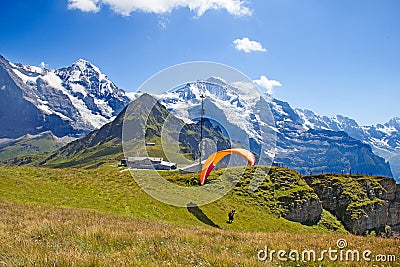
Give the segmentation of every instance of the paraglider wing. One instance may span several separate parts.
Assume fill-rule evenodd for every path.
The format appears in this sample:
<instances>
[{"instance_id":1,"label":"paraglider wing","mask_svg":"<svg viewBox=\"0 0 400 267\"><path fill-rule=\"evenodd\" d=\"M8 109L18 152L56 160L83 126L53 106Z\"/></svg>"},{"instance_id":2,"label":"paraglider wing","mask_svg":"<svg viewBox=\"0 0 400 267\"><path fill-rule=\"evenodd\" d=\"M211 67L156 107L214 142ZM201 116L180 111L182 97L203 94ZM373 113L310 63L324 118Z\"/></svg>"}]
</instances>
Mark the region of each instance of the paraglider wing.
<instances>
[{"instance_id":1,"label":"paraglider wing","mask_svg":"<svg viewBox=\"0 0 400 267\"><path fill-rule=\"evenodd\" d=\"M200 176L200 185L206 184L205 183L210 173L213 169L218 163L221 160L226 156L232 154L236 154L240 155L245 158L248 162L250 166L254 166L254 165L256 161L255 156L249 151L245 149L226 149L228 150L224 150L216 152L209 156L205 162L202 168L202 170Z\"/></svg>"}]
</instances>

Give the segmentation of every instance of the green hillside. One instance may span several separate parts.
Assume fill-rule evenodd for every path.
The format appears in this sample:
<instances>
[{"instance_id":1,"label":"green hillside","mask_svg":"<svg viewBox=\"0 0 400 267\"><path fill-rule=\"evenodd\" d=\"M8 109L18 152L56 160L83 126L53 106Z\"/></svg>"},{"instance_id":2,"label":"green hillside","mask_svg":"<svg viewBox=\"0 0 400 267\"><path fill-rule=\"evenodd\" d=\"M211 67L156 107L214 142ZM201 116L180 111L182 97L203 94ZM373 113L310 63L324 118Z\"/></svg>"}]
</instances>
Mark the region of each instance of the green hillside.
<instances>
[{"instance_id":1,"label":"green hillside","mask_svg":"<svg viewBox=\"0 0 400 267\"><path fill-rule=\"evenodd\" d=\"M100 211L134 216L157 221L165 221L182 225L204 226L204 223L200 221L185 208L174 207L155 200L138 187L129 172L119 172L117 168L110 167L110 170L54 169L27 167L0 167L0 198L4 200L25 203L39 203L49 205L91 209ZM257 194L249 194L245 187L239 184L238 187L216 202L212 204L200 207L210 220L222 228L255 231L265 231L316 232L323 232L327 230L324 226L319 225L307 226L289 221L280 217L275 209L276 204L271 193L266 189L264 194L260 195L264 189ZM178 175L174 172L164 172L165 178L171 180L190 181L197 178L198 174L192 174ZM293 191L301 191L303 186L307 188L303 191L309 191L308 185L293 186L288 190L283 186L276 190L277 195L289 194ZM236 223L230 225L226 224L227 214L231 208L236 208L237 212ZM283 178L285 174L283 169L280 174ZM214 176L220 174L221 170L215 172ZM141 171L145 176L147 171ZM327 219L333 219L329 215ZM264 223L267 219L268 223Z\"/></svg>"},{"instance_id":2,"label":"green hillside","mask_svg":"<svg viewBox=\"0 0 400 267\"><path fill-rule=\"evenodd\" d=\"M5 161L17 157L19 157L31 154L41 153L54 151L60 148L65 145L65 142L59 139L56 139L50 132L46 132L39 135L33 136L26 136L17 140L14 140L5 144L0 145L0 161Z\"/></svg>"},{"instance_id":3,"label":"green hillside","mask_svg":"<svg viewBox=\"0 0 400 267\"><path fill-rule=\"evenodd\" d=\"M109 166L108 168L92 170L74 169L53 169L29 167L0 167L0 210L3 218L0 222L0 261L3 266L108 266L114 265L140 266L278 266L276 260L269 265L257 260L257 251L267 245L273 249L301 249L308 248L318 250L336 246L336 239L345 238L350 244L351 248L366 249L382 253L398 254L399 241L392 239L381 239L369 237L356 237L346 232L338 220L324 209L321 220L317 223L305 225L284 219L285 209L285 199L292 198L296 199L300 196L313 198L314 194L297 173L286 169L274 168L258 191L250 194L247 189L248 181L246 177L254 168L248 168L236 188L214 203L199 207L178 208L154 200L140 189L128 172L120 172L118 168ZM189 187L190 182L197 179L195 174L184 175L171 172L163 172L164 178ZM236 208L237 213L232 224L226 223L228 210ZM338 266L337 263L325 261L323 266ZM210 178L210 182L220 174L218 170ZM365 266L375 266L366 262Z\"/></svg>"}]
</instances>

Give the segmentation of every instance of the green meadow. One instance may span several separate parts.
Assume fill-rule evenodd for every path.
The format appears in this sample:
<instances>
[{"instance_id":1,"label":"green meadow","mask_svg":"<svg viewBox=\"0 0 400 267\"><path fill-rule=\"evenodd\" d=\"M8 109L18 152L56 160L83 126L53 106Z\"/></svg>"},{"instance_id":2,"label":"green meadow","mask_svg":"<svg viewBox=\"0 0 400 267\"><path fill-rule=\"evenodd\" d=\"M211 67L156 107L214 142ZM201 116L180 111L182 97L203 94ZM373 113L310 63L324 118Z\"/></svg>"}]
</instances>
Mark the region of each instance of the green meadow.
<instances>
[{"instance_id":1,"label":"green meadow","mask_svg":"<svg viewBox=\"0 0 400 267\"><path fill-rule=\"evenodd\" d=\"M244 177L233 190L214 203L198 207L175 207L155 200L138 187L129 172L120 172L117 167L108 166L101 169L90 170L78 169L54 169L30 167L0 167L0 266L279 266L282 262L275 258L271 261L258 261L257 252L267 246L272 250L298 250L311 249L317 251L336 247L336 241L341 238L347 239L349 249L370 250L374 253L397 256L396 262L386 262L384 266L399 266L400 256L400 240L374 237L362 237L349 234L335 217L323 210L322 219L314 225L305 225L284 219L276 199L283 195L287 197L296 196L297 192L309 192L307 185L300 180L295 172L287 169L273 168L260 190L250 194L246 188L246 174L252 170L246 169ZM319 266L379 266L376 262L332 261L326 259L321 262L290 261L281 266ZM161 172L165 178L176 183L189 186L197 179L195 174L179 174L175 172ZM233 224L227 224L227 214L233 207L237 211ZM209 177L211 181L224 171L219 170ZM290 187L284 185L284 179L295 185ZM271 196L270 184L276 188ZM277 189L274 183L283 185Z\"/></svg>"}]
</instances>

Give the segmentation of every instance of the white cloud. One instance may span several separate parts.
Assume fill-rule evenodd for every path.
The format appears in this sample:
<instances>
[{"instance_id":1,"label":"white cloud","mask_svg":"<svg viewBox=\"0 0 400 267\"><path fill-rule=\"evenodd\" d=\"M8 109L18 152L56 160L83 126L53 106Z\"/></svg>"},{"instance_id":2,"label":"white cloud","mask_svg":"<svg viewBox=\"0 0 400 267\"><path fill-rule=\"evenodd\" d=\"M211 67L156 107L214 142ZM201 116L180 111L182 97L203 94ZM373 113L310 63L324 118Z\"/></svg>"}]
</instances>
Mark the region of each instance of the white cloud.
<instances>
[{"instance_id":1,"label":"white cloud","mask_svg":"<svg viewBox=\"0 0 400 267\"><path fill-rule=\"evenodd\" d=\"M253 80L253 82L257 85L262 88L265 88L267 93L271 95L273 93L274 87L279 87L283 85L278 81L274 80L269 80L266 76L262 75L259 80Z\"/></svg>"},{"instance_id":2,"label":"white cloud","mask_svg":"<svg viewBox=\"0 0 400 267\"><path fill-rule=\"evenodd\" d=\"M100 9L98 5L99 0L69 0L68 4L68 8L71 9L78 9L84 12L98 12Z\"/></svg>"},{"instance_id":3,"label":"white cloud","mask_svg":"<svg viewBox=\"0 0 400 267\"><path fill-rule=\"evenodd\" d=\"M40 67L43 68L47 68L48 67L48 63L47 65L43 60L40 64Z\"/></svg>"},{"instance_id":4,"label":"white cloud","mask_svg":"<svg viewBox=\"0 0 400 267\"><path fill-rule=\"evenodd\" d=\"M211 9L215 10L224 9L229 13L236 16L244 16L251 15L252 13L251 9L245 5L245 1L241 0L69 0L68 8L73 9L78 9L85 12L95 12L99 11L101 5L107 5L115 12L124 16L128 16L135 11L140 11L148 13L163 14L169 13L178 8L188 8L192 11L196 12L197 16L202 16L206 11Z\"/></svg>"},{"instance_id":5,"label":"white cloud","mask_svg":"<svg viewBox=\"0 0 400 267\"><path fill-rule=\"evenodd\" d=\"M243 51L246 53L254 52L255 51L265 52L268 51L264 48L260 42L250 40L249 38L245 37L246 38L238 39L234 40L233 43L235 47L238 51Z\"/></svg>"}]
</instances>

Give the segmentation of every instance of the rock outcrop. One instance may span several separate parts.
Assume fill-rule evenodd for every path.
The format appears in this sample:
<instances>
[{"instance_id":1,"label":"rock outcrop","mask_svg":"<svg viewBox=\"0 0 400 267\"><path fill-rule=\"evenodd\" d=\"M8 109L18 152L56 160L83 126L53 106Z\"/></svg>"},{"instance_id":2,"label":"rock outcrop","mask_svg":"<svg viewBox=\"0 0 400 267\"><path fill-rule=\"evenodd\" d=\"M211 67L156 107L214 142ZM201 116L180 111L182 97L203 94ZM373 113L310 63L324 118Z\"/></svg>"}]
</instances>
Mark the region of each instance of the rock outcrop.
<instances>
[{"instance_id":1,"label":"rock outcrop","mask_svg":"<svg viewBox=\"0 0 400 267\"><path fill-rule=\"evenodd\" d=\"M321 201L324 208L336 216L343 224L347 230L355 234L363 234L368 231L383 231L386 226L390 226L392 230L400 231L400 185L396 185L395 180L391 178L342 175L318 175L304 177L305 181L312 187Z\"/></svg>"},{"instance_id":2,"label":"rock outcrop","mask_svg":"<svg viewBox=\"0 0 400 267\"><path fill-rule=\"evenodd\" d=\"M389 210L389 225L391 225L393 229L393 230L398 231L400 232L400 184L397 184L396 186L396 190L394 198L390 203Z\"/></svg>"},{"instance_id":3,"label":"rock outcrop","mask_svg":"<svg viewBox=\"0 0 400 267\"><path fill-rule=\"evenodd\" d=\"M284 214L284 218L291 221L303 223L307 224L314 223L318 222L321 217L322 211L322 207L321 203L319 199L313 196L303 199L296 200L288 205L286 205L288 212Z\"/></svg>"}]
</instances>

